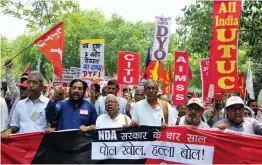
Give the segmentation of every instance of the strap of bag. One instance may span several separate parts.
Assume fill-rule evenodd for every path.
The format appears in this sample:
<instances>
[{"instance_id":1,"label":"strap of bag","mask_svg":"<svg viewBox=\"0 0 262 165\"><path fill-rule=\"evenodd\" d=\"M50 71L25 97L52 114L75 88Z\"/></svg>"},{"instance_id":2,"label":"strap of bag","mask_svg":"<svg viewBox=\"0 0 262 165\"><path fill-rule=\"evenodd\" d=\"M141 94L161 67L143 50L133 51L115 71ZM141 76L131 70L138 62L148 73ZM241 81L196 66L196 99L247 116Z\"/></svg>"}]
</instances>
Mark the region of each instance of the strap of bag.
<instances>
[{"instance_id":1,"label":"strap of bag","mask_svg":"<svg viewBox=\"0 0 262 165\"><path fill-rule=\"evenodd\" d=\"M166 101L162 100L161 99L161 104L162 108L165 121L164 121L167 125L168 123L168 105Z\"/></svg>"}]
</instances>

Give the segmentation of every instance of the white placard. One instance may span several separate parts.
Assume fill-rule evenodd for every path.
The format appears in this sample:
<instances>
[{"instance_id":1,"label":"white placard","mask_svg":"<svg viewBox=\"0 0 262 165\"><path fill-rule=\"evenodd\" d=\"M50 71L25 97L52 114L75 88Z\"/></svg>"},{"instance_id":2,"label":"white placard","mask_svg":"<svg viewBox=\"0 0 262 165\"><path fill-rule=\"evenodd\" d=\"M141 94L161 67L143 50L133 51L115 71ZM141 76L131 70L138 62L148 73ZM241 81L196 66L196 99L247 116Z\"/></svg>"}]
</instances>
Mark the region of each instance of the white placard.
<instances>
[{"instance_id":1,"label":"white placard","mask_svg":"<svg viewBox=\"0 0 262 165\"><path fill-rule=\"evenodd\" d=\"M91 80L98 79L103 80L104 78L104 39L90 39L88 40L81 40L80 48L81 52L80 51L81 56L80 63L81 72L80 77L82 80Z\"/></svg>"},{"instance_id":2,"label":"white placard","mask_svg":"<svg viewBox=\"0 0 262 165\"><path fill-rule=\"evenodd\" d=\"M152 58L150 58L154 61L166 61L168 58L168 49L170 33L171 22L171 18L156 17L156 21L154 39L153 49Z\"/></svg>"}]
</instances>

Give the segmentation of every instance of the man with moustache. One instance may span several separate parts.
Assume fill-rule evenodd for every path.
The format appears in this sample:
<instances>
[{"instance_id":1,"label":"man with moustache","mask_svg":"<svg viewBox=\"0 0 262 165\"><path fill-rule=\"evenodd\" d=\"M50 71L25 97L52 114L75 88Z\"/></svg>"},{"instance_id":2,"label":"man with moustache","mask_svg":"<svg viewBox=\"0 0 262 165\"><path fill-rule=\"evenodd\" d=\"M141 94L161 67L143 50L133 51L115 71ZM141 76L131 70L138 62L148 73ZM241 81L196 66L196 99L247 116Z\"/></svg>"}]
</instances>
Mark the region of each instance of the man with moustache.
<instances>
[{"instance_id":1,"label":"man with moustache","mask_svg":"<svg viewBox=\"0 0 262 165\"><path fill-rule=\"evenodd\" d=\"M249 117L244 117L243 119L244 113L244 103L242 99L238 96L231 96L231 97L227 99L225 109L228 117L217 122L213 127L214 128L218 128L224 130L222 129L227 129L239 132L249 133L251 134L262 135L262 123L258 122L256 119Z\"/></svg>"},{"instance_id":2,"label":"man with moustache","mask_svg":"<svg viewBox=\"0 0 262 165\"><path fill-rule=\"evenodd\" d=\"M175 125L188 126L192 126L194 128L200 128L198 129L205 128L211 128L206 123L201 120L201 117L204 111L204 104L202 100L198 98L193 98L188 101L186 111L186 115L181 117L182 118L178 118L175 123L177 124Z\"/></svg>"},{"instance_id":3,"label":"man with moustache","mask_svg":"<svg viewBox=\"0 0 262 165\"><path fill-rule=\"evenodd\" d=\"M84 99L87 87L87 83L79 79L76 79L70 82L69 96L69 99L63 100L58 102L57 99L59 97L59 93L62 93L61 88L55 88L54 93L51 97L49 102L46 108L46 116L47 120L51 123L55 120L58 120L58 125L57 130L75 129L79 129L81 131L86 131L95 129L95 125L97 117L97 114L94 105L88 101ZM50 133L56 130L54 129L45 133Z\"/></svg>"},{"instance_id":4,"label":"man with moustache","mask_svg":"<svg viewBox=\"0 0 262 165\"><path fill-rule=\"evenodd\" d=\"M174 121L174 119L178 117L175 115L176 109L173 109L171 105L167 102L163 100L160 100L157 96L159 89L158 85L155 81L151 80L149 80L145 82L144 86L144 90L146 97L147 98L140 101L135 104L135 107L132 113L132 121L130 125L130 127L138 127L139 125L152 126L161 126L162 129L167 128L168 125L173 125Z\"/></svg>"},{"instance_id":5,"label":"man with moustache","mask_svg":"<svg viewBox=\"0 0 262 165\"><path fill-rule=\"evenodd\" d=\"M204 112L203 116L205 120L206 123L211 127L217 122L222 119L224 118L224 114L222 110L220 109L222 97L222 94L218 93L217 92L212 100L213 106Z\"/></svg>"},{"instance_id":6,"label":"man with moustache","mask_svg":"<svg viewBox=\"0 0 262 165\"><path fill-rule=\"evenodd\" d=\"M44 83L44 79L41 73L37 71L33 71L28 74L27 85L27 90L28 88L29 95L26 99L20 100L17 104L15 108L11 119L10 128L9 128L1 134L2 139L3 138L7 138L11 133L20 133L39 132L43 132L47 126L47 123L45 113L45 109L49 101L49 99L45 97L41 94L43 87Z\"/></svg>"}]
</instances>

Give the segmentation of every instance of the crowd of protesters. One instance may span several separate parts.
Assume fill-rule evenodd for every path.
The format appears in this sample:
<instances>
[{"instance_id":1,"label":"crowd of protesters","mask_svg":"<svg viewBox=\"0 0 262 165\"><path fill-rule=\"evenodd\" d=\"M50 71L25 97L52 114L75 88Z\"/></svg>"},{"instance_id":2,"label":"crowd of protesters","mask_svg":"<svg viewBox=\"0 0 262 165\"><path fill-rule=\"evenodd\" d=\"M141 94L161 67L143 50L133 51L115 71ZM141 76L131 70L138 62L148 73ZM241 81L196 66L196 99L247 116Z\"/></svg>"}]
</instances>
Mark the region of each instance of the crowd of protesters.
<instances>
[{"instance_id":1,"label":"crowd of protesters","mask_svg":"<svg viewBox=\"0 0 262 165\"><path fill-rule=\"evenodd\" d=\"M240 96L232 96L224 102L222 97L214 97L211 101L210 107L205 110L205 105L201 98L191 98L183 105L178 106L172 105L167 96L161 94L157 83L151 80L147 80L143 87L137 87L131 90L125 90L122 96L118 96L119 86L115 80L109 80L106 87L100 90L100 85L95 83L89 86L85 81L78 79L71 81L68 94L61 86L55 87L49 92L44 84L44 79L41 73L36 71L21 75L20 82L17 84L12 71L13 64L11 60L6 67L6 80L1 80L1 95L0 99L1 113L1 138L8 138L9 134L21 133L40 132L51 133L58 130L77 129L82 132L98 129L109 128L119 128L138 127L142 125L151 126L159 126L163 129L174 126L188 126L195 129L209 129L213 128L222 130L226 129L234 131L258 135L262 135L262 108L259 108L257 100L249 100L246 105ZM91 91L87 97L86 93L88 87Z\"/></svg>"}]
</instances>

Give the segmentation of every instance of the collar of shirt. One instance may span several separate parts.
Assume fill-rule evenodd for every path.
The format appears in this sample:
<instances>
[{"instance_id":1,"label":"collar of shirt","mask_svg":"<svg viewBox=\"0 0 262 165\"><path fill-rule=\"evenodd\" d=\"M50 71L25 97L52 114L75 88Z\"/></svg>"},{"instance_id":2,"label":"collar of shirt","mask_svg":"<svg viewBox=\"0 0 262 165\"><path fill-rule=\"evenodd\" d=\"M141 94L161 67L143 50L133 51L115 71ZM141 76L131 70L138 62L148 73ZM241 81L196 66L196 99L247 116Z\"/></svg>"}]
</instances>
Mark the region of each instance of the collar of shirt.
<instances>
[{"instance_id":1,"label":"collar of shirt","mask_svg":"<svg viewBox=\"0 0 262 165\"><path fill-rule=\"evenodd\" d=\"M41 94L39 98L38 98L36 102L41 101L43 104L45 101L45 97ZM29 97L30 96L28 96L25 101L26 102L28 102L30 100Z\"/></svg>"},{"instance_id":2,"label":"collar of shirt","mask_svg":"<svg viewBox=\"0 0 262 165\"><path fill-rule=\"evenodd\" d=\"M80 104L76 107L74 108L77 108L81 106L83 104L84 100L85 99L81 99L81 100ZM68 100L73 106L74 104L71 98L69 98Z\"/></svg>"},{"instance_id":3,"label":"collar of shirt","mask_svg":"<svg viewBox=\"0 0 262 165\"><path fill-rule=\"evenodd\" d=\"M236 128L240 128L243 127L244 121L245 123L244 117L243 120L238 127L230 122L231 121L227 118L229 125L230 125Z\"/></svg>"}]
</instances>

